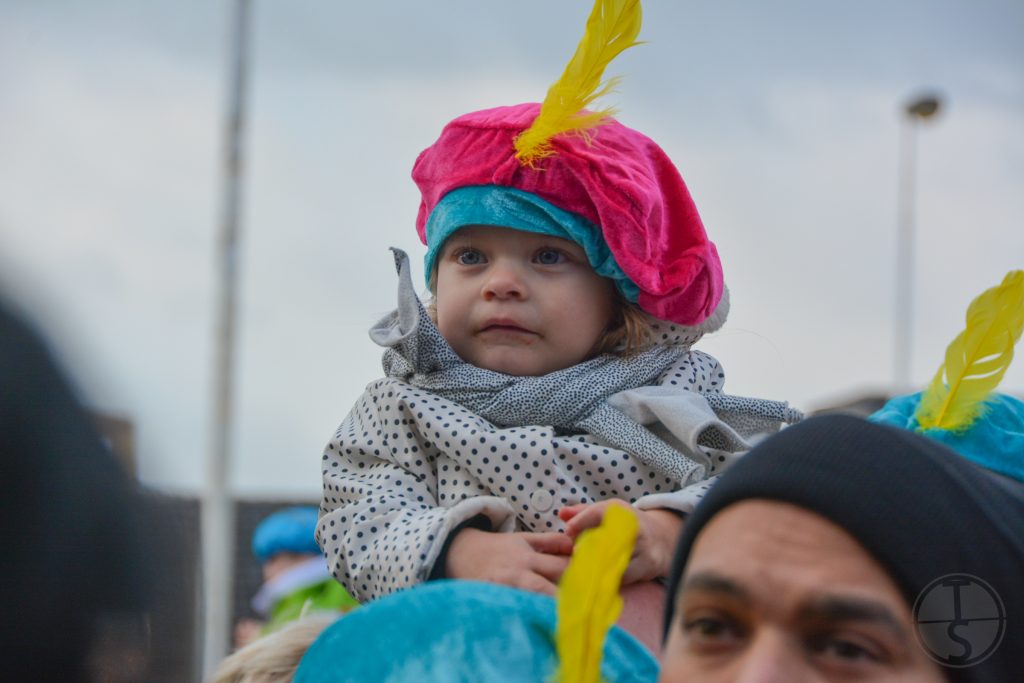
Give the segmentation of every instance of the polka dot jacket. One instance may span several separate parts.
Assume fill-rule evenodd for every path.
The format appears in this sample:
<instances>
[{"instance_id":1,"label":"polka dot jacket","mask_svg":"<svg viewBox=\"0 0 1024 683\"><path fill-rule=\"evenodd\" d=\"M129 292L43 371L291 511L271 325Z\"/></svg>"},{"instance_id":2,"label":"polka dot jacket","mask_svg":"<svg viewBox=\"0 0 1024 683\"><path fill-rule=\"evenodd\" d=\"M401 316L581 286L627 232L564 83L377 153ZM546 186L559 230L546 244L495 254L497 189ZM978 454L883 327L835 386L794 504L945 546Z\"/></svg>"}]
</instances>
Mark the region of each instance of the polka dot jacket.
<instances>
[{"instance_id":1,"label":"polka dot jacket","mask_svg":"<svg viewBox=\"0 0 1024 683\"><path fill-rule=\"evenodd\" d=\"M399 310L377 325L389 333L370 335L405 359L404 372L395 371L395 358L384 360L391 376L371 383L337 430L322 456L323 496L316 537L335 578L355 597L364 602L426 580L450 532L462 523L483 514L496 532L563 530L556 513L563 506L620 497L640 509L667 508L689 513L720 472L762 434L778 430L781 423L798 420L800 415L780 403L722 395L724 373L719 363L707 354L687 349L694 336L668 325L662 342L676 349L673 360L653 381L609 396L608 403L686 459L699 464L685 483L639 453L611 445L610 439L547 424L500 424L449 398L424 388L415 366L431 363L438 353L424 353L424 346L446 345L431 324L423 324L421 306L407 304L412 282L400 297ZM425 376L437 378L437 368L431 366Z\"/></svg>"}]
</instances>

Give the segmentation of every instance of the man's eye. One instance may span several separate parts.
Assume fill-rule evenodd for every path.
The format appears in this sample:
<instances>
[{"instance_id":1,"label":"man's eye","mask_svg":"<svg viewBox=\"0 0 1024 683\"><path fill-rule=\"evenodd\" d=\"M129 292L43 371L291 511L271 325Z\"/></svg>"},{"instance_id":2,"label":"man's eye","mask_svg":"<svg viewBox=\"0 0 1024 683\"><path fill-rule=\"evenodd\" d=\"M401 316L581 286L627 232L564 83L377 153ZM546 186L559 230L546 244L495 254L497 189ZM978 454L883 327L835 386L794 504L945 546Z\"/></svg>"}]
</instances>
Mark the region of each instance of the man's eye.
<instances>
[{"instance_id":1,"label":"man's eye","mask_svg":"<svg viewBox=\"0 0 1024 683\"><path fill-rule=\"evenodd\" d=\"M730 621L716 617L699 617L686 622L683 627L688 636L697 640L710 641L732 639L739 635L737 626Z\"/></svg>"},{"instance_id":2,"label":"man's eye","mask_svg":"<svg viewBox=\"0 0 1024 683\"><path fill-rule=\"evenodd\" d=\"M555 265L564 262L566 258L565 254L557 249L549 248L545 248L538 251L535 257L537 262L543 265Z\"/></svg>"},{"instance_id":3,"label":"man's eye","mask_svg":"<svg viewBox=\"0 0 1024 683\"><path fill-rule=\"evenodd\" d=\"M811 651L817 654L845 662L878 662L884 659L884 652L869 643L860 643L857 639L831 635L826 635L813 639L809 644Z\"/></svg>"},{"instance_id":4,"label":"man's eye","mask_svg":"<svg viewBox=\"0 0 1024 683\"><path fill-rule=\"evenodd\" d=\"M454 256L458 264L470 266L473 265L478 265L484 262L484 257L480 252L474 249L465 248L457 252Z\"/></svg>"}]
</instances>

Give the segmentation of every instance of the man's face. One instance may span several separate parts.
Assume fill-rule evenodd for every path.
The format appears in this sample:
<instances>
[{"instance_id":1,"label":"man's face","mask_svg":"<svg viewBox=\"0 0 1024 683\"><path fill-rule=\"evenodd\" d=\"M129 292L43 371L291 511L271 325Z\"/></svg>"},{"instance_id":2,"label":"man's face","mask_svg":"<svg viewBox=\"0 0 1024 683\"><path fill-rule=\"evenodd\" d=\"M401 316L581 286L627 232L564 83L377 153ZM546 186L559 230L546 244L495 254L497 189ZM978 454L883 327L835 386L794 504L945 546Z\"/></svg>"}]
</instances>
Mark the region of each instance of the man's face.
<instances>
[{"instance_id":1,"label":"man's face","mask_svg":"<svg viewBox=\"0 0 1024 683\"><path fill-rule=\"evenodd\" d=\"M816 682L877 681L935 683L947 680L915 640L911 611L893 580L850 534L819 515L787 503L750 499L733 505L716 515L698 535L685 568L664 653L661 683Z\"/></svg>"},{"instance_id":2,"label":"man's face","mask_svg":"<svg viewBox=\"0 0 1024 683\"><path fill-rule=\"evenodd\" d=\"M447 240L438 260L436 303L438 329L461 358L478 367L517 376L537 376L564 369L585 360L607 328L613 312L614 299L612 282L594 273L582 248L573 241L501 227L470 226L460 229Z\"/></svg>"}]
</instances>

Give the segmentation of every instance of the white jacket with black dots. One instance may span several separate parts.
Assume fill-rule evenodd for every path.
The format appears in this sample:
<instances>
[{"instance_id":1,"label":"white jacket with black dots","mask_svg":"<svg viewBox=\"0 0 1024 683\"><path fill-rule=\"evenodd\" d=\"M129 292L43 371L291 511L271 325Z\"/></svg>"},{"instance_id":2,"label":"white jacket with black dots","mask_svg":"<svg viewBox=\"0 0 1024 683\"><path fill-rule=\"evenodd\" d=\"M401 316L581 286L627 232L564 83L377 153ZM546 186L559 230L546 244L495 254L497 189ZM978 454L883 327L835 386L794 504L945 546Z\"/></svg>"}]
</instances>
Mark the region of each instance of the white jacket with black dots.
<instances>
[{"instance_id":1,"label":"white jacket with black dots","mask_svg":"<svg viewBox=\"0 0 1024 683\"><path fill-rule=\"evenodd\" d=\"M708 480L682 489L672 480L651 470L630 453L612 448L588 434L561 434L547 425L497 427L462 406L398 380L387 378L371 383L330 440L322 457L323 495L317 538L334 575L359 601L367 601L426 580L450 532L465 521L484 514L495 532L563 530L557 512L563 506L620 497L641 509L666 508L688 513L710 485ZM705 462L708 476L721 472L745 447L714 448L706 437L725 430L749 439L779 429L779 420L766 420L742 409L714 412L706 398L720 393L725 375L714 357L690 350L653 386L622 392L609 401L679 450Z\"/></svg>"}]
</instances>

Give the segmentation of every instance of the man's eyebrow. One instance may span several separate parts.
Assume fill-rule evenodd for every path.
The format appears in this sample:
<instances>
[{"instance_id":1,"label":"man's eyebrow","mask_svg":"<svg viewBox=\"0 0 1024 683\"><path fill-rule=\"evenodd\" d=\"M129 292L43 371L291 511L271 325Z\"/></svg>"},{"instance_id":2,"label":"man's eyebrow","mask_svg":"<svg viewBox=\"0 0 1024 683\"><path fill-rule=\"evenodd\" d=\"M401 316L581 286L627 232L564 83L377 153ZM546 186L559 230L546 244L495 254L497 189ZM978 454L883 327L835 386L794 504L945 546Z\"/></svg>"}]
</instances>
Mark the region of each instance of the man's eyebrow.
<instances>
[{"instance_id":1,"label":"man's eyebrow","mask_svg":"<svg viewBox=\"0 0 1024 683\"><path fill-rule=\"evenodd\" d=\"M724 594L743 601L750 601L750 594L737 583L721 575L710 572L700 572L687 577L684 582L680 592L698 591Z\"/></svg>"},{"instance_id":2,"label":"man's eyebrow","mask_svg":"<svg viewBox=\"0 0 1024 683\"><path fill-rule=\"evenodd\" d=\"M857 598L833 596L826 596L815 600L801 609L798 615L802 621L833 622L870 622L884 626L902 640L907 640L907 631L889 607L877 601Z\"/></svg>"}]
</instances>

